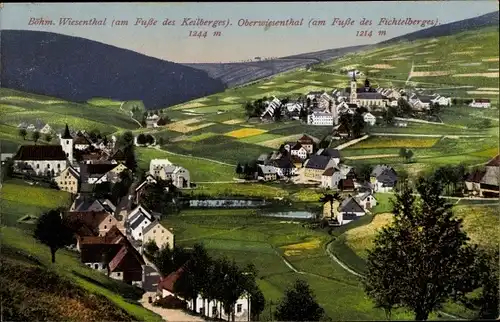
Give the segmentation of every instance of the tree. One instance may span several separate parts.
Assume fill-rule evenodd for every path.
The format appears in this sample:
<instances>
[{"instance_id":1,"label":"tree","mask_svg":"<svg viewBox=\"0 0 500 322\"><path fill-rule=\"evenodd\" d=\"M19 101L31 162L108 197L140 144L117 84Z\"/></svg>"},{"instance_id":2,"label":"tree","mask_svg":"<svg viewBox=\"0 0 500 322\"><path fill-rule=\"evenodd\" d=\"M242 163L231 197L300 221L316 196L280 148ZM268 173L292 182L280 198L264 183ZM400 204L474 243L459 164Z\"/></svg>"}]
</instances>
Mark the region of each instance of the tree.
<instances>
[{"instance_id":1,"label":"tree","mask_svg":"<svg viewBox=\"0 0 500 322\"><path fill-rule=\"evenodd\" d=\"M119 138L118 142L119 146L124 148L128 146L133 146L134 142L134 136L132 132L131 131L127 131Z\"/></svg>"},{"instance_id":2,"label":"tree","mask_svg":"<svg viewBox=\"0 0 500 322\"><path fill-rule=\"evenodd\" d=\"M27 133L26 129L20 129L19 132L19 137L20 135L23 139L24 140L26 139Z\"/></svg>"},{"instance_id":3,"label":"tree","mask_svg":"<svg viewBox=\"0 0 500 322\"><path fill-rule=\"evenodd\" d=\"M167 247L163 247L153 254L154 256L152 261L157 268L163 276L167 276L171 273L177 270L189 260L190 254L183 248L175 245L173 249ZM150 251L152 250L149 250L148 255Z\"/></svg>"},{"instance_id":4,"label":"tree","mask_svg":"<svg viewBox=\"0 0 500 322\"><path fill-rule=\"evenodd\" d=\"M412 108L409 102L403 98L401 98L403 97L399 98L397 102L398 105L397 110L397 116L401 117L406 116L407 116L412 113Z\"/></svg>"},{"instance_id":5,"label":"tree","mask_svg":"<svg viewBox=\"0 0 500 322\"><path fill-rule=\"evenodd\" d=\"M349 136L351 136L352 128L351 126L352 122L352 118L349 114L345 113L345 114L340 115L339 122L340 125L345 128L348 133Z\"/></svg>"},{"instance_id":6,"label":"tree","mask_svg":"<svg viewBox=\"0 0 500 322\"><path fill-rule=\"evenodd\" d=\"M111 197L111 189L112 191L111 183L109 182L104 182L102 183L96 184L93 189L93 194L96 199L106 199Z\"/></svg>"},{"instance_id":7,"label":"tree","mask_svg":"<svg viewBox=\"0 0 500 322\"><path fill-rule=\"evenodd\" d=\"M205 270L209 263L210 259L206 250L202 244L194 244L193 251L187 263L183 266L184 270L177 281L174 284L174 292L187 300L191 300L196 299L201 292L204 284ZM197 312L196 301L194 301L193 310Z\"/></svg>"},{"instance_id":8,"label":"tree","mask_svg":"<svg viewBox=\"0 0 500 322\"><path fill-rule=\"evenodd\" d=\"M52 135L50 134L46 134L45 137L45 141L50 142L51 142L52 138Z\"/></svg>"},{"instance_id":9,"label":"tree","mask_svg":"<svg viewBox=\"0 0 500 322\"><path fill-rule=\"evenodd\" d=\"M499 273L499 249L485 249L480 251L478 264L479 284L481 286L482 290L481 294L477 302L477 306L479 307L478 319L491 320L497 319L500 314L499 309L499 284L498 282L500 278Z\"/></svg>"},{"instance_id":10,"label":"tree","mask_svg":"<svg viewBox=\"0 0 500 322\"><path fill-rule=\"evenodd\" d=\"M243 169L240 163L238 163L236 167L236 170L235 171L238 176L241 176L242 172L243 174Z\"/></svg>"},{"instance_id":11,"label":"tree","mask_svg":"<svg viewBox=\"0 0 500 322\"><path fill-rule=\"evenodd\" d=\"M406 150L407 152L406 148L400 148L399 153L399 157L402 157L400 158L405 159L406 157Z\"/></svg>"},{"instance_id":12,"label":"tree","mask_svg":"<svg viewBox=\"0 0 500 322\"><path fill-rule=\"evenodd\" d=\"M136 141L137 139L137 144L141 145L145 145L147 143L146 136L142 133L138 135Z\"/></svg>"},{"instance_id":13,"label":"tree","mask_svg":"<svg viewBox=\"0 0 500 322\"><path fill-rule=\"evenodd\" d=\"M224 308L225 312L229 312L228 316L231 316L231 320L234 321L234 307L236 302L241 296L244 293L246 284L246 278L240 270L234 261L231 262L223 258L221 261L221 287L219 296Z\"/></svg>"},{"instance_id":14,"label":"tree","mask_svg":"<svg viewBox=\"0 0 500 322\"><path fill-rule=\"evenodd\" d=\"M40 132L36 131L35 130L32 134L32 139L35 143L36 144L40 137Z\"/></svg>"},{"instance_id":15,"label":"tree","mask_svg":"<svg viewBox=\"0 0 500 322\"><path fill-rule=\"evenodd\" d=\"M129 189L133 182L133 178L131 172L128 170L124 170L119 174L119 178L120 180L113 184L112 188L111 189L111 200L116 204L118 204L120 200L128 194Z\"/></svg>"},{"instance_id":16,"label":"tree","mask_svg":"<svg viewBox=\"0 0 500 322\"><path fill-rule=\"evenodd\" d=\"M389 317L393 309L403 307L414 312L416 320L427 320L430 313L441 308L442 304L452 298L457 299L463 297L475 288L473 275L475 260L476 248L467 243L467 236L461 227L462 220L454 218L451 208L440 196L442 188L440 182L418 179L417 188L421 199L417 200L411 188L405 183L396 194L396 199L393 203L394 220L389 226L382 228L376 237L373 248L368 251L367 269L368 273L364 281L366 294L375 301L376 306L384 309Z\"/></svg>"},{"instance_id":17,"label":"tree","mask_svg":"<svg viewBox=\"0 0 500 322\"><path fill-rule=\"evenodd\" d=\"M311 106L311 101L310 97L307 97L306 102L306 108L310 108Z\"/></svg>"},{"instance_id":18,"label":"tree","mask_svg":"<svg viewBox=\"0 0 500 322\"><path fill-rule=\"evenodd\" d=\"M397 111L395 107L391 106L389 106L386 111L384 115L384 120L386 123L387 124L392 124L394 121L395 117L397 113Z\"/></svg>"},{"instance_id":19,"label":"tree","mask_svg":"<svg viewBox=\"0 0 500 322\"><path fill-rule=\"evenodd\" d=\"M279 321L319 321L323 316L325 312L316 301L314 295L307 282L301 280L297 280L292 287L287 290L284 297L278 305L275 314L275 318Z\"/></svg>"},{"instance_id":20,"label":"tree","mask_svg":"<svg viewBox=\"0 0 500 322\"><path fill-rule=\"evenodd\" d=\"M133 145L129 145L125 147L123 151L125 155L125 166L133 172L131 173L135 173L137 169L137 163L135 155L134 147Z\"/></svg>"},{"instance_id":21,"label":"tree","mask_svg":"<svg viewBox=\"0 0 500 322\"><path fill-rule=\"evenodd\" d=\"M431 102L429 106L429 112L431 115L436 116L438 115L441 109L441 108L438 102L434 103Z\"/></svg>"},{"instance_id":22,"label":"tree","mask_svg":"<svg viewBox=\"0 0 500 322\"><path fill-rule=\"evenodd\" d=\"M258 321L261 314L265 307L265 300L264 296L262 292L257 285L256 280L258 274L257 270L253 264L248 264L245 268L243 272L244 278L245 276L244 289L249 293L251 300L251 321Z\"/></svg>"},{"instance_id":23,"label":"tree","mask_svg":"<svg viewBox=\"0 0 500 322\"><path fill-rule=\"evenodd\" d=\"M373 167L368 164L363 164L358 167L355 168L356 176L360 181L368 181L370 180L370 176L373 169L371 168Z\"/></svg>"},{"instance_id":24,"label":"tree","mask_svg":"<svg viewBox=\"0 0 500 322\"><path fill-rule=\"evenodd\" d=\"M155 143L155 139L152 135L148 134L147 134L145 138L146 140L146 144L150 145Z\"/></svg>"},{"instance_id":25,"label":"tree","mask_svg":"<svg viewBox=\"0 0 500 322\"><path fill-rule=\"evenodd\" d=\"M355 138L360 137L363 132L365 125L364 119L361 113L357 112L356 112L352 118L352 121L351 126L352 132Z\"/></svg>"},{"instance_id":26,"label":"tree","mask_svg":"<svg viewBox=\"0 0 500 322\"><path fill-rule=\"evenodd\" d=\"M412 158L414 154L412 150L408 149L407 151L406 149L405 158L408 163Z\"/></svg>"},{"instance_id":27,"label":"tree","mask_svg":"<svg viewBox=\"0 0 500 322\"><path fill-rule=\"evenodd\" d=\"M165 144L165 141L163 137L160 137L158 141L158 143L161 147L162 146Z\"/></svg>"},{"instance_id":28,"label":"tree","mask_svg":"<svg viewBox=\"0 0 500 322\"><path fill-rule=\"evenodd\" d=\"M70 245L73 241L73 233L64 223L61 217L61 211L58 209L54 209L42 214L38 219L34 232L34 237L42 243L46 245L50 248L52 263L55 263L55 255L57 250L65 246Z\"/></svg>"}]
</instances>

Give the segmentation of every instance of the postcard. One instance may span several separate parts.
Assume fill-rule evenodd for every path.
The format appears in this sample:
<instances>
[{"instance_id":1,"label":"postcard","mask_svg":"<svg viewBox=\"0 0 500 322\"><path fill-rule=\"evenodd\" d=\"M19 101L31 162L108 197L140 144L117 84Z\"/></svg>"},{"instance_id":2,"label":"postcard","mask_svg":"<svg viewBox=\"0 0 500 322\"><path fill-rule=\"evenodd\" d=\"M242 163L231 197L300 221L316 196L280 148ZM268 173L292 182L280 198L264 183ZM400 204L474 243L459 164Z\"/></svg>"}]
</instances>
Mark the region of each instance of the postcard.
<instances>
[{"instance_id":1,"label":"postcard","mask_svg":"<svg viewBox=\"0 0 500 322\"><path fill-rule=\"evenodd\" d=\"M457 1L229 2L109 3L0 3L0 114L1 314L4 321L279 321L448 320L495 319L499 317L499 198L500 166L499 143L499 16L498 1Z\"/></svg>"}]
</instances>

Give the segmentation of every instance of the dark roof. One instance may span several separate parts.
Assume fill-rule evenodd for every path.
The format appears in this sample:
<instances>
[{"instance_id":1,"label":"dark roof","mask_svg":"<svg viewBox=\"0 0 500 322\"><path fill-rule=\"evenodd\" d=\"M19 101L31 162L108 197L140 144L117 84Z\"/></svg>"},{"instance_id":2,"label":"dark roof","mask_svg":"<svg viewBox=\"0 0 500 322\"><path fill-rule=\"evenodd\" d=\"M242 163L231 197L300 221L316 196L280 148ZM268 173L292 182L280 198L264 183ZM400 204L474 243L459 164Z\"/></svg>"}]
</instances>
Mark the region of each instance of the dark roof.
<instances>
[{"instance_id":1,"label":"dark roof","mask_svg":"<svg viewBox=\"0 0 500 322\"><path fill-rule=\"evenodd\" d=\"M397 177L396 173L390 169L385 169L380 175L376 177L377 181L382 182L383 184L383 186L393 187L397 181L398 178Z\"/></svg>"},{"instance_id":2,"label":"dark roof","mask_svg":"<svg viewBox=\"0 0 500 322\"><path fill-rule=\"evenodd\" d=\"M118 271L127 271L128 267L133 266L131 260L137 262L134 264L144 265L145 263L141 255L131 246L127 245L123 245L122 247L109 263L109 268L111 272Z\"/></svg>"},{"instance_id":3,"label":"dark roof","mask_svg":"<svg viewBox=\"0 0 500 322\"><path fill-rule=\"evenodd\" d=\"M331 158L327 156L317 155L311 155L311 156L307 162L306 167L306 168L315 169L325 169L325 168L330 160L331 160Z\"/></svg>"},{"instance_id":4,"label":"dark roof","mask_svg":"<svg viewBox=\"0 0 500 322\"><path fill-rule=\"evenodd\" d=\"M75 140L74 139L74 144L83 145L90 145L91 143L90 141L85 135L81 134L79 136L78 134Z\"/></svg>"},{"instance_id":5,"label":"dark roof","mask_svg":"<svg viewBox=\"0 0 500 322\"><path fill-rule=\"evenodd\" d=\"M335 168L333 167L331 167L327 169L323 172L323 174L321 175L326 176L332 176L335 172Z\"/></svg>"},{"instance_id":6,"label":"dark roof","mask_svg":"<svg viewBox=\"0 0 500 322\"><path fill-rule=\"evenodd\" d=\"M68 222L73 222L85 224L87 226L92 229L96 229L103 220L107 218L110 214L104 211L90 212L80 212L75 211L73 212L67 212L63 215Z\"/></svg>"},{"instance_id":7,"label":"dark roof","mask_svg":"<svg viewBox=\"0 0 500 322\"><path fill-rule=\"evenodd\" d=\"M61 137L63 139L73 139L73 138L70 133L68 126L68 124L66 124L64 133L63 134Z\"/></svg>"},{"instance_id":8,"label":"dark roof","mask_svg":"<svg viewBox=\"0 0 500 322\"><path fill-rule=\"evenodd\" d=\"M59 161L66 160L66 155L63 150L61 145L22 145L19 149L14 157L14 160L61 160Z\"/></svg>"},{"instance_id":9,"label":"dark roof","mask_svg":"<svg viewBox=\"0 0 500 322\"><path fill-rule=\"evenodd\" d=\"M360 99L384 99L385 97L381 94L377 92L359 92L361 93L357 93L357 98Z\"/></svg>"},{"instance_id":10,"label":"dark roof","mask_svg":"<svg viewBox=\"0 0 500 322\"><path fill-rule=\"evenodd\" d=\"M340 207L340 211L344 212L355 213L362 212L364 213L365 211L364 210L353 197L348 197L341 203Z\"/></svg>"},{"instance_id":11,"label":"dark roof","mask_svg":"<svg viewBox=\"0 0 500 322\"><path fill-rule=\"evenodd\" d=\"M111 156L112 161L113 160L120 161L125 161L126 159L126 157L123 151L119 149Z\"/></svg>"},{"instance_id":12,"label":"dark roof","mask_svg":"<svg viewBox=\"0 0 500 322\"><path fill-rule=\"evenodd\" d=\"M299 149L303 147L302 146L301 143L297 142L298 143L294 143L296 144L292 146L290 150L301 150Z\"/></svg>"},{"instance_id":13,"label":"dark roof","mask_svg":"<svg viewBox=\"0 0 500 322\"><path fill-rule=\"evenodd\" d=\"M296 141L299 143L304 144L314 144L314 139L311 137L305 134L302 137Z\"/></svg>"},{"instance_id":14,"label":"dark roof","mask_svg":"<svg viewBox=\"0 0 500 322\"><path fill-rule=\"evenodd\" d=\"M105 256L111 259L116 256L116 255L124 245L118 244L93 243L86 243L80 245L81 261L84 263L95 263L102 262Z\"/></svg>"},{"instance_id":15,"label":"dark roof","mask_svg":"<svg viewBox=\"0 0 500 322\"><path fill-rule=\"evenodd\" d=\"M291 157L287 156L277 159L272 161L272 164L276 167L283 169L290 169L295 167L292 161Z\"/></svg>"},{"instance_id":16,"label":"dark roof","mask_svg":"<svg viewBox=\"0 0 500 322\"><path fill-rule=\"evenodd\" d=\"M496 167L500 166L500 155L497 155L497 156L490 160L486 165L488 168L488 166L491 167Z\"/></svg>"},{"instance_id":17,"label":"dark roof","mask_svg":"<svg viewBox=\"0 0 500 322\"><path fill-rule=\"evenodd\" d=\"M355 185L354 186L354 182L352 178L345 178L347 179L342 179L339 181L339 185L343 190L354 189Z\"/></svg>"},{"instance_id":18,"label":"dark roof","mask_svg":"<svg viewBox=\"0 0 500 322\"><path fill-rule=\"evenodd\" d=\"M323 150L320 155L324 156L328 156L332 158L339 158L341 157L340 152L339 150L332 148L327 148Z\"/></svg>"},{"instance_id":19,"label":"dark roof","mask_svg":"<svg viewBox=\"0 0 500 322\"><path fill-rule=\"evenodd\" d=\"M481 180L484 176L486 172L487 171L481 170L477 170L472 173L471 173L467 176L465 181L469 182L480 183Z\"/></svg>"},{"instance_id":20,"label":"dark roof","mask_svg":"<svg viewBox=\"0 0 500 322\"><path fill-rule=\"evenodd\" d=\"M89 175L96 174L105 174L116 167L118 165L116 164L105 163L101 163L99 164L88 164L87 167L87 172Z\"/></svg>"},{"instance_id":21,"label":"dark roof","mask_svg":"<svg viewBox=\"0 0 500 322\"><path fill-rule=\"evenodd\" d=\"M474 102L477 103L489 103L490 101L490 99L474 99Z\"/></svg>"}]
</instances>

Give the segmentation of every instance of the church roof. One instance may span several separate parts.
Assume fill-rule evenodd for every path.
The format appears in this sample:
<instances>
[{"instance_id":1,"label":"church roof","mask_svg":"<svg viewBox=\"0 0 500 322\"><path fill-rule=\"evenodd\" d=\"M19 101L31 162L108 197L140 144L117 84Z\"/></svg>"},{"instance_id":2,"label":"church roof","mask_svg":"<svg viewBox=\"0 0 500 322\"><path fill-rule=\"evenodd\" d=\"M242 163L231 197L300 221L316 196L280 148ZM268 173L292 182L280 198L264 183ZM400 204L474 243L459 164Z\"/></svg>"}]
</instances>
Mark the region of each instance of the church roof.
<instances>
[{"instance_id":1,"label":"church roof","mask_svg":"<svg viewBox=\"0 0 500 322\"><path fill-rule=\"evenodd\" d=\"M64 139L73 139L73 138L70 133L69 129L68 124L66 124L64 133L61 138Z\"/></svg>"}]
</instances>

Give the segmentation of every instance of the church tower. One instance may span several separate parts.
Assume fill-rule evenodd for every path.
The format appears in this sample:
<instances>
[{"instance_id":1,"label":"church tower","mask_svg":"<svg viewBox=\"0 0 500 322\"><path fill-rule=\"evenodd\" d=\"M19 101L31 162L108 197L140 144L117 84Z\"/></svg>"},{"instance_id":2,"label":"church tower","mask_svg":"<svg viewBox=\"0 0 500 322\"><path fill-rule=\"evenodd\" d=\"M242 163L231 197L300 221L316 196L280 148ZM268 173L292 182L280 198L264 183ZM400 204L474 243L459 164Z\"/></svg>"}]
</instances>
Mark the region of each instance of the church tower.
<instances>
[{"instance_id":1,"label":"church tower","mask_svg":"<svg viewBox=\"0 0 500 322\"><path fill-rule=\"evenodd\" d=\"M351 81L350 92L350 103L356 103L357 95L357 84L356 80L355 71L353 71L353 76Z\"/></svg>"},{"instance_id":2,"label":"church tower","mask_svg":"<svg viewBox=\"0 0 500 322\"><path fill-rule=\"evenodd\" d=\"M71 165L73 162L73 138L71 135L67 123L65 129L63 136L60 136L60 146L61 144L63 150L66 154L66 156L70 163Z\"/></svg>"}]
</instances>

